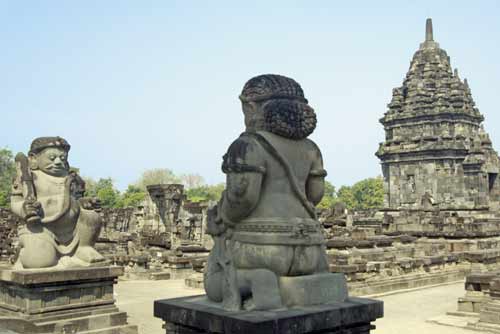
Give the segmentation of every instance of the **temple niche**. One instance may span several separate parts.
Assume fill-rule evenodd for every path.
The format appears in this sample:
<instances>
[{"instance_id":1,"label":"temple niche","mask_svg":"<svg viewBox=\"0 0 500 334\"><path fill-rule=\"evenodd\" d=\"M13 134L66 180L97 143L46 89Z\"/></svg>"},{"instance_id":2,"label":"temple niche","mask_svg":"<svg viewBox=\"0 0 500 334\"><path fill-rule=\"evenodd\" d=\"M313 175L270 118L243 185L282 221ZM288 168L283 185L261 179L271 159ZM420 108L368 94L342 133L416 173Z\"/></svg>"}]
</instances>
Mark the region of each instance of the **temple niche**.
<instances>
[{"instance_id":1,"label":"temple niche","mask_svg":"<svg viewBox=\"0 0 500 334\"><path fill-rule=\"evenodd\" d=\"M500 188L498 155L482 125L484 118L475 105L467 80L459 77L457 69L452 70L449 56L433 39L432 21L428 18L426 26L426 38L414 55L402 86L394 89L392 99L388 106L388 110L380 120L385 130L385 141L381 143L376 155L381 161L385 192L384 207L393 210L397 209L486 210L495 210L499 208Z\"/></svg>"}]
</instances>

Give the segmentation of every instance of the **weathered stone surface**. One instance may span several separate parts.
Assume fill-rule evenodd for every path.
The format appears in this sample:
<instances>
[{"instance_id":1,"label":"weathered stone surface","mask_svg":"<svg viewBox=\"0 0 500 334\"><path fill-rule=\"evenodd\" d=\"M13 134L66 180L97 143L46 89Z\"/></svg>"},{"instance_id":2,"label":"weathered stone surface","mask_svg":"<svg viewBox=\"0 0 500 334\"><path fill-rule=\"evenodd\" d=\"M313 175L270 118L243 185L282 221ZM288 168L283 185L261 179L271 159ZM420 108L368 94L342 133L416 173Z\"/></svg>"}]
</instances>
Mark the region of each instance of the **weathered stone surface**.
<instances>
[{"instance_id":1,"label":"weathered stone surface","mask_svg":"<svg viewBox=\"0 0 500 334\"><path fill-rule=\"evenodd\" d=\"M151 273L150 275L150 279L153 280L167 280L171 278L171 274L168 272L159 272L157 273Z\"/></svg>"},{"instance_id":2,"label":"weathered stone surface","mask_svg":"<svg viewBox=\"0 0 500 334\"><path fill-rule=\"evenodd\" d=\"M253 309L260 310L281 308L288 302L294 304L300 303L321 302L313 288L321 288L327 291L347 291L344 280L334 279L338 276L329 274L322 229L317 217L315 206L320 202L324 192L324 179L326 175L320 149L308 137L316 128L316 114L309 105L299 84L291 78L270 74L254 77L246 83L240 96L245 120L245 132L233 142L224 156L222 169L226 176L226 188L217 206L210 211L207 232L214 238L214 246L208 258L204 285L209 299L222 303L227 310ZM288 289L284 295L280 294L280 283L283 278L287 285L300 281L304 290ZM343 284L342 287L327 288L328 284Z\"/></svg>"},{"instance_id":3,"label":"weathered stone surface","mask_svg":"<svg viewBox=\"0 0 500 334\"><path fill-rule=\"evenodd\" d=\"M484 209L497 207L500 193L500 184L497 178L500 164L498 156L481 124L484 118L476 107L467 81L459 78L457 70L453 71L450 64L450 59L444 50L435 41L425 41L415 54L402 86L393 90L393 97L388 110L380 121L384 125L386 140L381 144L376 154L381 160L384 179L385 207L393 209L406 208L420 208L424 210L447 209Z\"/></svg>"},{"instance_id":4,"label":"weathered stone surface","mask_svg":"<svg viewBox=\"0 0 500 334\"><path fill-rule=\"evenodd\" d=\"M98 267L96 268L86 268L59 270L0 270L0 327L22 333L85 333L90 330L94 333L137 333L137 327L126 323L127 317L125 312L121 312L114 304L113 288L118 276L123 275L123 268L109 267Z\"/></svg>"},{"instance_id":5,"label":"weathered stone surface","mask_svg":"<svg viewBox=\"0 0 500 334\"><path fill-rule=\"evenodd\" d=\"M84 280L98 280L102 279L104 280L113 279L122 275L123 275L123 267L105 266L107 267L78 268L68 269L62 269L56 270L52 269L40 270L19 270L4 268L0 268L0 281L23 285L44 284L51 283Z\"/></svg>"},{"instance_id":6,"label":"weathered stone surface","mask_svg":"<svg viewBox=\"0 0 500 334\"><path fill-rule=\"evenodd\" d=\"M488 329L495 333L500 333L500 278L497 276L490 281L489 288L489 298L484 298L481 307L479 311L479 322L474 325L475 328L484 330Z\"/></svg>"},{"instance_id":7,"label":"weathered stone surface","mask_svg":"<svg viewBox=\"0 0 500 334\"><path fill-rule=\"evenodd\" d=\"M56 267L65 268L91 265L104 262L104 258L93 248L101 230L101 220L98 212L100 206L96 198L83 197L85 192L85 182L75 171L71 170L68 160L69 143L61 137L41 137L33 140L28 156L18 152L15 159L17 173L13 183L11 198L11 208L13 213L19 217L22 223L18 230L20 249L15 268L31 269Z\"/></svg>"},{"instance_id":8,"label":"weathered stone surface","mask_svg":"<svg viewBox=\"0 0 500 334\"><path fill-rule=\"evenodd\" d=\"M283 304L288 307L299 306L303 306L346 301L348 294L346 280L344 274L339 273L335 274L326 273L326 274L307 275L291 277L279 277L279 285Z\"/></svg>"},{"instance_id":9,"label":"weathered stone surface","mask_svg":"<svg viewBox=\"0 0 500 334\"><path fill-rule=\"evenodd\" d=\"M176 333L210 333L269 334L288 333L293 334L318 333L345 333L368 334L373 327L370 323L383 316L383 302L368 299L356 298L350 298L342 303L333 303L282 310L266 311L249 311L229 312L224 310L219 304L211 302L204 296L195 296L175 299L155 301L154 310L155 317L163 318L167 325L167 334L171 328Z\"/></svg>"},{"instance_id":10,"label":"weathered stone surface","mask_svg":"<svg viewBox=\"0 0 500 334\"><path fill-rule=\"evenodd\" d=\"M20 218L15 215L8 209L0 208L0 260L5 261L13 260L16 252L14 246L14 241L17 236L17 229L20 222Z\"/></svg>"}]
</instances>

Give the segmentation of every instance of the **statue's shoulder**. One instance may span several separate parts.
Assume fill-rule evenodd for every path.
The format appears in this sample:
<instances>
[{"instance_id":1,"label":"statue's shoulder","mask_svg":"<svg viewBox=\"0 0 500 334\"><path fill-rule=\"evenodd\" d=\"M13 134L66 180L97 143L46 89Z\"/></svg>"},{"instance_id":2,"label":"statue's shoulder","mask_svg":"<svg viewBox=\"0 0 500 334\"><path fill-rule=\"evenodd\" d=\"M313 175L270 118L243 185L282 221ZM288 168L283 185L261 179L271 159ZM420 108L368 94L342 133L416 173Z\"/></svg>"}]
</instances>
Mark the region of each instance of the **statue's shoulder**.
<instances>
[{"instance_id":1,"label":"statue's shoulder","mask_svg":"<svg viewBox=\"0 0 500 334\"><path fill-rule=\"evenodd\" d=\"M226 155L236 158L246 159L251 158L252 155L258 155L260 150L261 150L261 146L256 138L250 133L244 132L235 140L232 143L229 147Z\"/></svg>"},{"instance_id":2,"label":"statue's shoulder","mask_svg":"<svg viewBox=\"0 0 500 334\"><path fill-rule=\"evenodd\" d=\"M246 133L242 133L229 147L226 154L224 155L223 160L222 169L224 173L237 172L254 172L265 173L264 163L262 157L262 149L257 140L250 134Z\"/></svg>"},{"instance_id":3,"label":"statue's shoulder","mask_svg":"<svg viewBox=\"0 0 500 334\"><path fill-rule=\"evenodd\" d=\"M319 146L312 140L308 138L303 139L303 140L306 146L311 150L317 151L320 152Z\"/></svg>"},{"instance_id":4,"label":"statue's shoulder","mask_svg":"<svg viewBox=\"0 0 500 334\"><path fill-rule=\"evenodd\" d=\"M322 154L320 149L318 145L312 140L308 138L306 138L302 140L304 142L304 146L306 150L307 150L309 154L308 154L311 158L316 159L322 160Z\"/></svg>"}]
</instances>

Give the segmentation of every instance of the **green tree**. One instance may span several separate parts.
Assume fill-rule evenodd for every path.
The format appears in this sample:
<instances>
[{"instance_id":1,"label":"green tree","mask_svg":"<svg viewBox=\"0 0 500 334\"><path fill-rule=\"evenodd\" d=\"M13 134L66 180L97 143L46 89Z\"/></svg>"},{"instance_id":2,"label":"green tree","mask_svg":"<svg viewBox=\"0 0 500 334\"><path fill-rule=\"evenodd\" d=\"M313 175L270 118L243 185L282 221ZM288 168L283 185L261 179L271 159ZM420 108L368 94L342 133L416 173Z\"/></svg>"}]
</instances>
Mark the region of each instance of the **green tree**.
<instances>
[{"instance_id":1,"label":"green tree","mask_svg":"<svg viewBox=\"0 0 500 334\"><path fill-rule=\"evenodd\" d=\"M317 206L318 208L323 209L327 209L333 207L337 200L337 196L335 188L335 186L328 181L325 181L325 186L324 195L321 201Z\"/></svg>"},{"instance_id":2,"label":"green tree","mask_svg":"<svg viewBox=\"0 0 500 334\"><path fill-rule=\"evenodd\" d=\"M341 186L338 191L337 193L337 197L339 202L343 202L346 206L347 208L352 209L357 207L357 203L354 194L352 190L352 187L348 186Z\"/></svg>"},{"instance_id":3,"label":"green tree","mask_svg":"<svg viewBox=\"0 0 500 334\"><path fill-rule=\"evenodd\" d=\"M186 191L187 199L193 202L212 201L218 201L221 197L223 191L225 187L225 183L220 183L215 185L205 185L198 187L189 189Z\"/></svg>"},{"instance_id":4,"label":"green tree","mask_svg":"<svg viewBox=\"0 0 500 334\"><path fill-rule=\"evenodd\" d=\"M384 194L383 189L383 180L381 176L374 178L368 178L360 181L351 186L344 186L340 187L337 193L337 199L345 204L348 209L366 209L382 207Z\"/></svg>"},{"instance_id":5,"label":"green tree","mask_svg":"<svg viewBox=\"0 0 500 334\"><path fill-rule=\"evenodd\" d=\"M358 182L352 186L352 191L357 204L357 208L362 209L378 208L383 205L384 192L383 191L383 178L379 176L375 178L369 178L362 180Z\"/></svg>"},{"instance_id":6,"label":"green tree","mask_svg":"<svg viewBox=\"0 0 500 334\"><path fill-rule=\"evenodd\" d=\"M101 206L107 208L117 207L116 206L120 198L119 191L115 189L113 180L110 178L100 178L96 183L94 187L89 190L86 194L96 197L101 201Z\"/></svg>"},{"instance_id":7,"label":"green tree","mask_svg":"<svg viewBox=\"0 0 500 334\"><path fill-rule=\"evenodd\" d=\"M8 148L0 149L0 207L8 207L10 204L10 195L13 178L15 177L15 165L12 152Z\"/></svg>"},{"instance_id":8,"label":"green tree","mask_svg":"<svg viewBox=\"0 0 500 334\"><path fill-rule=\"evenodd\" d=\"M97 182L93 179L89 177L82 177L85 183L85 196L90 197L97 197L97 189L96 191Z\"/></svg>"},{"instance_id":9,"label":"green tree","mask_svg":"<svg viewBox=\"0 0 500 334\"><path fill-rule=\"evenodd\" d=\"M125 192L122 194L116 204L116 207L121 207L119 208L128 207L135 207L139 205L145 198L147 194L138 187L134 185L129 185Z\"/></svg>"},{"instance_id":10,"label":"green tree","mask_svg":"<svg viewBox=\"0 0 500 334\"><path fill-rule=\"evenodd\" d=\"M181 179L174 174L170 169L166 169L156 168L157 169L146 170L141 176L135 185L144 191L146 191L146 187L149 185L160 184L164 184L181 183Z\"/></svg>"}]
</instances>

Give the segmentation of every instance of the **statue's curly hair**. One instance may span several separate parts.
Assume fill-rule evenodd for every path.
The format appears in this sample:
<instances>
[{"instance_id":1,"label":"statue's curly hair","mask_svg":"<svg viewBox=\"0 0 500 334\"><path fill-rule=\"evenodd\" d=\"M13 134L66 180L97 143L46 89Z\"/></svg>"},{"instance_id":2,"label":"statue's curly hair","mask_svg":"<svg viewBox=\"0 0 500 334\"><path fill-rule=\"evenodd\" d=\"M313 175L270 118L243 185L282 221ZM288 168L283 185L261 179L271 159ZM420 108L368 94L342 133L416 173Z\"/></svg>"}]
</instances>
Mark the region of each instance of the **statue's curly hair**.
<instances>
[{"instance_id":1,"label":"statue's curly hair","mask_svg":"<svg viewBox=\"0 0 500 334\"><path fill-rule=\"evenodd\" d=\"M71 148L70 144L63 138L58 136L56 137L39 137L33 140L31 144L30 150L29 154L35 154L40 152L47 148L56 147L61 148L65 151L68 152Z\"/></svg>"},{"instance_id":2,"label":"statue's curly hair","mask_svg":"<svg viewBox=\"0 0 500 334\"><path fill-rule=\"evenodd\" d=\"M301 87L295 80L284 76L271 74L266 74L252 78L246 83L239 98L244 102L258 102L263 104L264 120L264 129L271 132L284 137L297 140L305 138L313 132L316 126L317 121L314 109L310 107Z\"/></svg>"}]
</instances>

